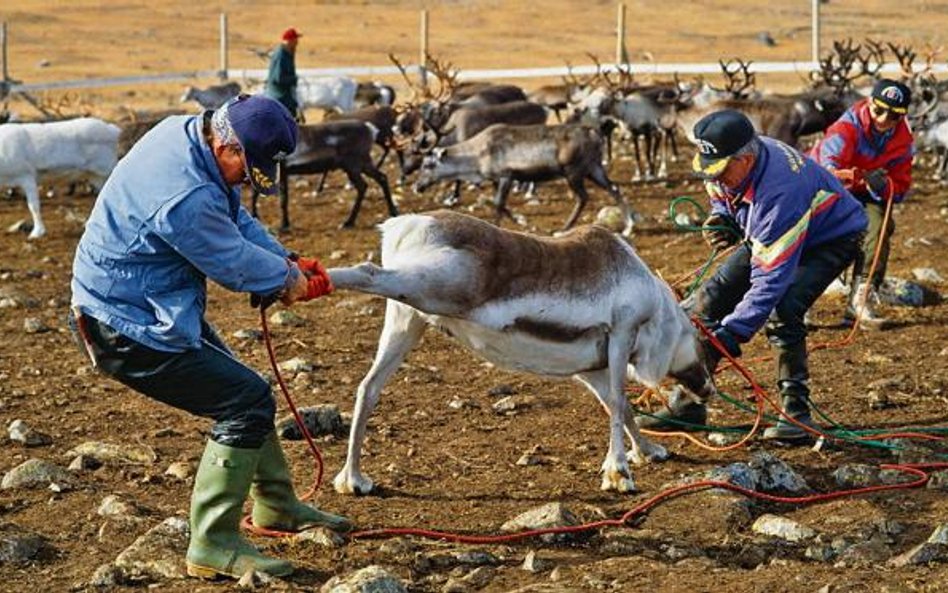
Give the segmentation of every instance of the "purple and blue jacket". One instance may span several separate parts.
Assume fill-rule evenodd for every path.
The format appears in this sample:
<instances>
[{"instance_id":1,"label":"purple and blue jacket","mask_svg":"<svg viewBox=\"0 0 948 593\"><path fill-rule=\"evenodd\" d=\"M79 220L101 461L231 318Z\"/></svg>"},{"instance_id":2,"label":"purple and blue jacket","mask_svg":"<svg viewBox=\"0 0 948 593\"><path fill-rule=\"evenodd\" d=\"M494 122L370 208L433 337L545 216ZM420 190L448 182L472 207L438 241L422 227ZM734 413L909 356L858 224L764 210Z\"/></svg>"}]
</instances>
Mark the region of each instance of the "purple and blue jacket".
<instances>
[{"instance_id":1,"label":"purple and blue jacket","mask_svg":"<svg viewBox=\"0 0 948 593\"><path fill-rule=\"evenodd\" d=\"M751 267L750 288L732 313L720 321L722 325L743 341L747 341L761 328L792 282L795 270L804 252L828 242L864 232L867 226L867 219L862 206L829 171L782 142L766 137L760 137L761 147L754 166L741 186L733 191L716 182L705 183L714 213L730 216L737 221L751 249Z\"/></svg>"}]
</instances>

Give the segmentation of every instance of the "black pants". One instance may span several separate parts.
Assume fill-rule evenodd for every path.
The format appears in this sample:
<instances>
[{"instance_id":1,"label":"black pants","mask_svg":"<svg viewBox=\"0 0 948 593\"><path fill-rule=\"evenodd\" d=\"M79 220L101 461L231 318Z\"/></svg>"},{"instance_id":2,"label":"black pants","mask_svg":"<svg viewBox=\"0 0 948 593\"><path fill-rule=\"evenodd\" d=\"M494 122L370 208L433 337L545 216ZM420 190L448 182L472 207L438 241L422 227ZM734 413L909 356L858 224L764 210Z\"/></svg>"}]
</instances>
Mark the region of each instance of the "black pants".
<instances>
[{"instance_id":1,"label":"black pants","mask_svg":"<svg viewBox=\"0 0 948 593\"><path fill-rule=\"evenodd\" d=\"M201 349L175 353L155 350L128 338L107 325L88 316L84 316L87 332L100 371L148 397L196 415L213 419L211 438L222 445L243 448L259 448L274 427L275 405L269 385L258 373L237 360L207 323L202 323L202 345ZM69 324L84 354L86 353L74 316L70 313Z\"/></svg>"},{"instance_id":2,"label":"black pants","mask_svg":"<svg viewBox=\"0 0 948 593\"><path fill-rule=\"evenodd\" d=\"M765 329L768 340L778 349L778 382L789 381L805 384L807 377L805 343L807 332L804 321L805 314L834 279L847 269L859 252L863 235L859 233L807 249L802 255L790 285L769 316ZM712 276L699 289L694 302L694 313L707 325L717 324L735 309L751 286L751 248L745 242L725 260ZM787 365L784 360L796 361Z\"/></svg>"}]
</instances>

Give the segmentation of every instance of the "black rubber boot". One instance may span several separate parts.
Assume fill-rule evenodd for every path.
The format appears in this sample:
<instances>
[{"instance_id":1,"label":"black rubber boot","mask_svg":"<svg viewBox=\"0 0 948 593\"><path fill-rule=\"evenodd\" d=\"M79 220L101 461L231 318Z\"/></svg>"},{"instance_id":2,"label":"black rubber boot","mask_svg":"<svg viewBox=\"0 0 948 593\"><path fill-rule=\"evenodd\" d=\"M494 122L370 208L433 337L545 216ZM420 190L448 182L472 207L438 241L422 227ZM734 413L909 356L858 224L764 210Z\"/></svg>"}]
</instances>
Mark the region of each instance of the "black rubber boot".
<instances>
[{"instance_id":1,"label":"black rubber boot","mask_svg":"<svg viewBox=\"0 0 948 593\"><path fill-rule=\"evenodd\" d=\"M676 389L668 399L668 407L650 416L642 415L637 416L636 422L640 428L655 431L676 431L699 430L707 423L707 409L705 405L694 401L690 396L686 394L680 389Z\"/></svg>"},{"instance_id":2,"label":"black rubber boot","mask_svg":"<svg viewBox=\"0 0 948 593\"><path fill-rule=\"evenodd\" d=\"M778 386L781 397L780 407L783 412L798 423L811 427L815 427L810 413L809 398L807 356L805 342L800 342L792 346L781 348L778 357ZM776 425L766 429L763 434L764 439L803 443L813 440L814 435L795 423L788 420L781 416Z\"/></svg>"}]
</instances>

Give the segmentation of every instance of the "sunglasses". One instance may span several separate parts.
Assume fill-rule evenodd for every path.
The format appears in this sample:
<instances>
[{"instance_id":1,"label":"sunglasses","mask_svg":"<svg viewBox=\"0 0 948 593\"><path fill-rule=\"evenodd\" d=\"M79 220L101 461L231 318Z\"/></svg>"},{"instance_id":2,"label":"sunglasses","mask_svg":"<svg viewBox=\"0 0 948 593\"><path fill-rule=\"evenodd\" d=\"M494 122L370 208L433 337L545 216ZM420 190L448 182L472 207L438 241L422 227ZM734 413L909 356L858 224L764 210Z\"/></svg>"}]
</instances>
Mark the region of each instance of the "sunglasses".
<instances>
[{"instance_id":1,"label":"sunglasses","mask_svg":"<svg viewBox=\"0 0 948 593\"><path fill-rule=\"evenodd\" d=\"M873 103L870 107L871 112L874 117L880 118L885 117L889 120L896 121L902 118L905 115L877 105Z\"/></svg>"}]
</instances>

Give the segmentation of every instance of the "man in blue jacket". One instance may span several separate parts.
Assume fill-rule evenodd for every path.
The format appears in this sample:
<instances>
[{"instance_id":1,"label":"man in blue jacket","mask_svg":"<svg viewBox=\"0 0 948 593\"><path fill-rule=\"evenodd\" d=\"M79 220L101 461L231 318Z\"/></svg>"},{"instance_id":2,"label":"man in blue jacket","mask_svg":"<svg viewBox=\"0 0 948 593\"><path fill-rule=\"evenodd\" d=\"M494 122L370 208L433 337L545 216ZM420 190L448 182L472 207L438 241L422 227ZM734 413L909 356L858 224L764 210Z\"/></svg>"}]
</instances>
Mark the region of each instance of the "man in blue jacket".
<instances>
[{"instance_id":1,"label":"man in blue jacket","mask_svg":"<svg viewBox=\"0 0 948 593\"><path fill-rule=\"evenodd\" d=\"M215 421L196 475L190 511L191 536L187 556L188 574L202 577L241 576L250 569L280 576L293 572L290 563L262 555L238 533L242 507L249 492L255 498L252 519L256 526L292 530L318 525L340 530L352 528L347 519L317 510L295 497L287 463L274 429L275 404L267 381L235 357L205 320L207 278L233 291L249 292L260 307L279 299L286 305L331 293L332 284L318 260L295 257L250 216L240 203L240 186L247 182L263 194L276 190L276 161L295 150L298 126L284 106L266 97L241 95L214 112L167 118L141 139L118 164L100 192L76 251L73 267L71 325L97 369L150 398Z\"/></svg>"},{"instance_id":2,"label":"man in blue jacket","mask_svg":"<svg viewBox=\"0 0 948 593\"><path fill-rule=\"evenodd\" d=\"M801 424L812 426L804 315L834 278L844 271L857 255L868 222L862 206L831 173L791 147L770 138L757 136L749 119L737 110L722 110L705 116L693 127L698 149L692 168L704 179L711 199L712 215L704 222L706 240L719 250L739 242L739 246L696 292L692 311L705 323L733 357L741 354L740 344L749 341L763 326L769 341L778 351L777 383L783 412ZM672 424L668 418L704 425L706 418L706 407L682 396L669 401L669 409L655 418L639 418L642 426L658 429ZM801 442L811 436L805 429L782 418L778 424L765 430L764 438ZM705 347L712 373L722 355L708 343Z\"/></svg>"}]
</instances>

